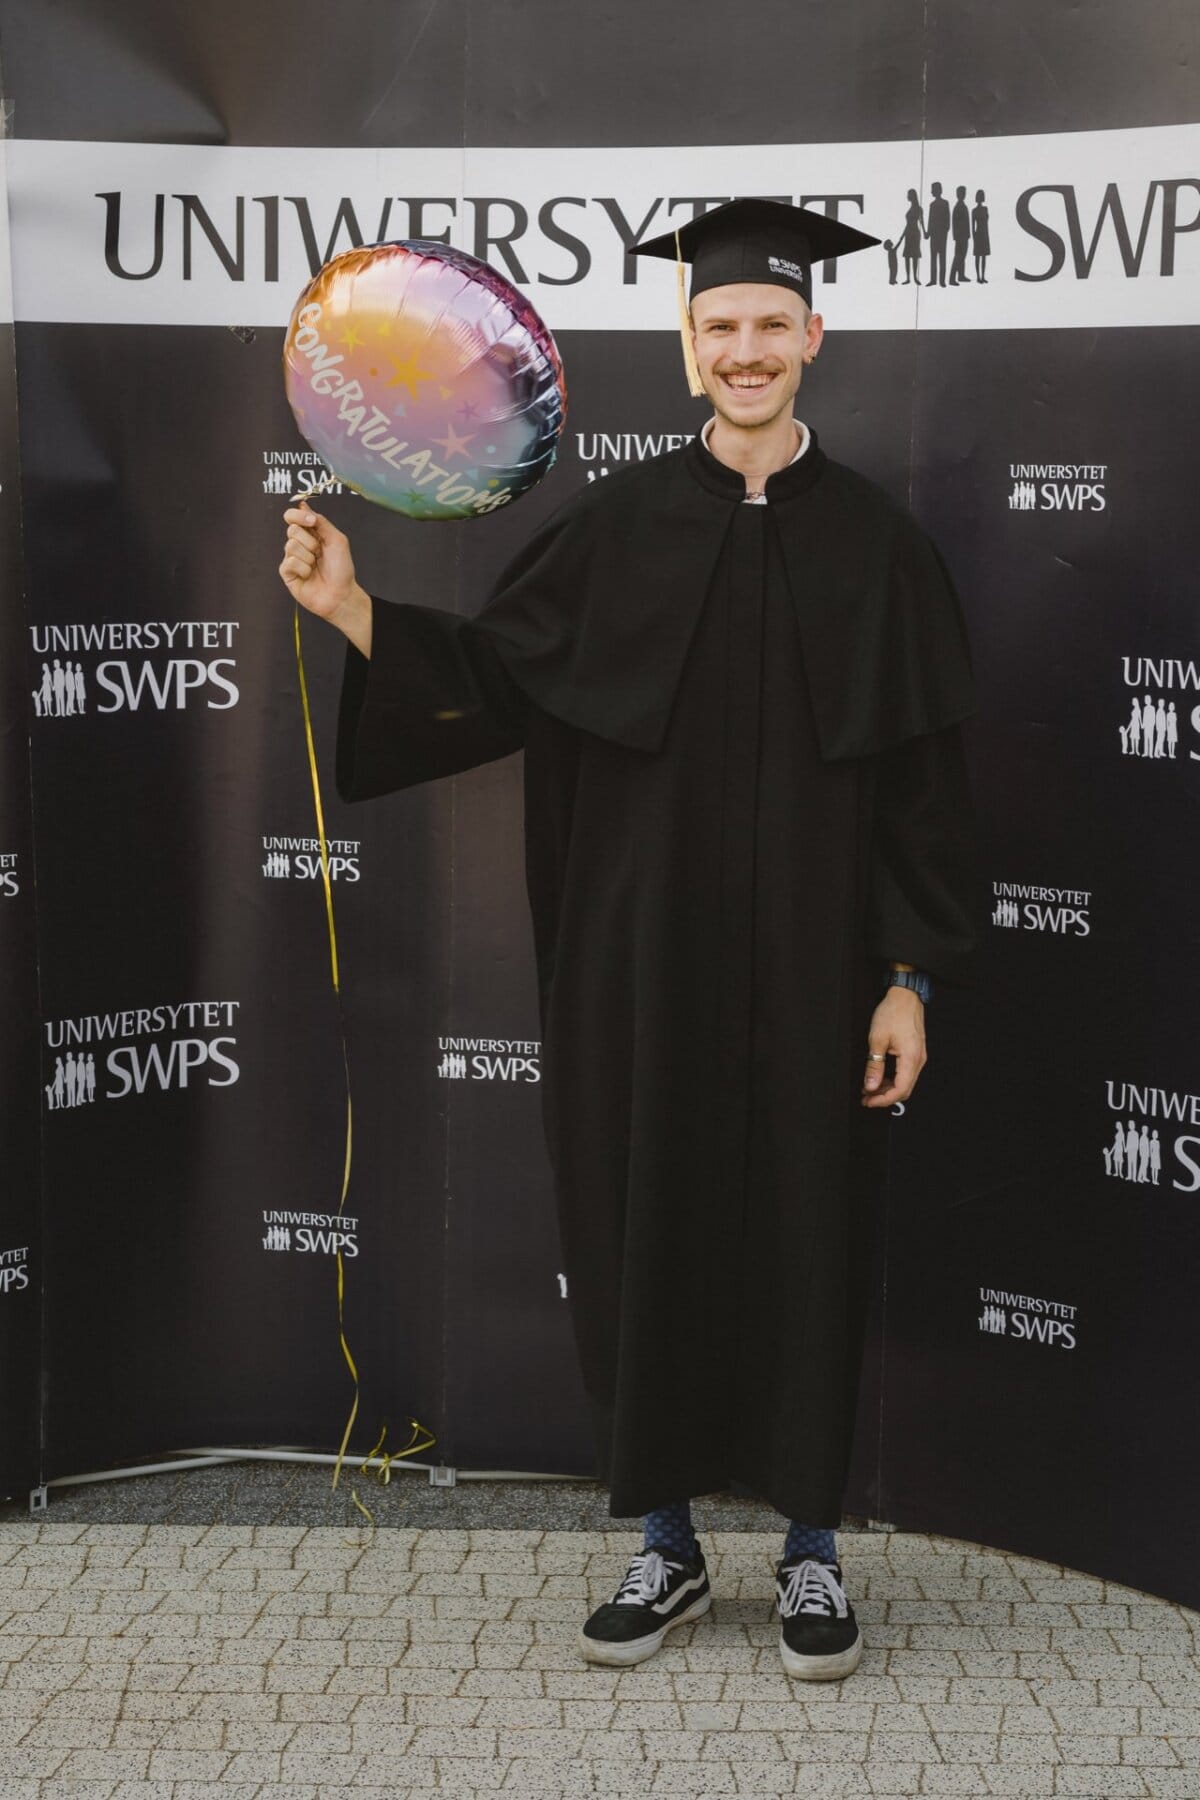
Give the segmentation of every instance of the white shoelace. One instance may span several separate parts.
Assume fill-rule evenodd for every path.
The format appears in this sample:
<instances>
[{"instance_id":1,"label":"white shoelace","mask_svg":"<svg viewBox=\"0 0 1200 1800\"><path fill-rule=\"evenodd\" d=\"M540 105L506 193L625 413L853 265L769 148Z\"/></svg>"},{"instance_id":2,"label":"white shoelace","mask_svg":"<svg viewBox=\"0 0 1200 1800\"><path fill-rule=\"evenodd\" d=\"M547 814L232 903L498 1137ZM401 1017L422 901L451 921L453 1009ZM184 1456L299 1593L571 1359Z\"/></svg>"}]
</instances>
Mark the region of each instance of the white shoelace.
<instances>
[{"instance_id":1,"label":"white shoelace","mask_svg":"<svg viewBox=\"0 0 1200 1800\"><path fill-rule=\"evenodd\" d=\"M833 1571L817 1560L809 1558L787 1571L787 1582L776 1581L780 1612L784 1616L792 1616L798 1613L829 1614L831 1600L837 1617L846 1617L848 1612L847 1598Z\"/></svg>"},{"instance_id":2,"label":"white shoelace","mask_svg":"<svg viewBox=\"0 0 1200 1800\"><path fill-rule=\"evenodd\" d=\"M675 1561L665 1561L660 1553L654 1550L639 1553L633 1557L628 1571L614 1596L613 1604L641 1604L652 1602L663 1592L668 1580L668 1569L678 1569L683 1565Z\"/></svg>"}]
</instances>

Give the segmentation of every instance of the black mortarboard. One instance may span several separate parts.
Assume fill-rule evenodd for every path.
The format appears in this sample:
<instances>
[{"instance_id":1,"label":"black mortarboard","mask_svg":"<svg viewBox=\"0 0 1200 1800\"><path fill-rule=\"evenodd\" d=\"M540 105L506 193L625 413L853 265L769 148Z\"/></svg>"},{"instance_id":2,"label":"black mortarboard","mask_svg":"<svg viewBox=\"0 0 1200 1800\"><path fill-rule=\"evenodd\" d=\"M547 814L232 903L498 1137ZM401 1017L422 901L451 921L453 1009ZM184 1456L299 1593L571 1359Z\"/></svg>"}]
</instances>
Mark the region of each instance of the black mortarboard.
<instances>
[{"instance_id":1,"label":"black mortarboard","mask_svg":"<svg viewBox=\"0 0 1200 1800\"><path fill-rule=\"evenodd\" d=\"M756 197L732 200L667 233L636 246L633 252L677 261L680 324L691 392L702 393L691 338L688 303L684 298L684 261L692 265L690 299L709 288L746 281L785 286L798 293L812 309L812 264L879 244L882 240L820 212L776 200Z\"/></svg>"}]
</instances>

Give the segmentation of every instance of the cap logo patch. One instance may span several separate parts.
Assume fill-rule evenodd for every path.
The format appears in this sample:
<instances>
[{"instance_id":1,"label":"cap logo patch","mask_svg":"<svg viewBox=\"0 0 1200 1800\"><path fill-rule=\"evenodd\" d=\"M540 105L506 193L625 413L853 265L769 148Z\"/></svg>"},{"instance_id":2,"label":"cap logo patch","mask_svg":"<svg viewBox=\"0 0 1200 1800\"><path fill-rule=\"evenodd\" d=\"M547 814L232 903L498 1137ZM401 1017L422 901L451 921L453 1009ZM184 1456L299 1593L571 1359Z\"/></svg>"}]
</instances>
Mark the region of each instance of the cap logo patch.
<instances>
[{"instance_id":1,"label":"cap logo patch","mask_svg":"<svg viewBox=\"0 0 1200 1800\"><path fill-rule=\"evenodd\" d=\"M803 282L805 278L805 273L801 266L788 258L771 255L767 258L769 269L774 273L783 274L799 282Z\"/></svg>"}]
</instances>

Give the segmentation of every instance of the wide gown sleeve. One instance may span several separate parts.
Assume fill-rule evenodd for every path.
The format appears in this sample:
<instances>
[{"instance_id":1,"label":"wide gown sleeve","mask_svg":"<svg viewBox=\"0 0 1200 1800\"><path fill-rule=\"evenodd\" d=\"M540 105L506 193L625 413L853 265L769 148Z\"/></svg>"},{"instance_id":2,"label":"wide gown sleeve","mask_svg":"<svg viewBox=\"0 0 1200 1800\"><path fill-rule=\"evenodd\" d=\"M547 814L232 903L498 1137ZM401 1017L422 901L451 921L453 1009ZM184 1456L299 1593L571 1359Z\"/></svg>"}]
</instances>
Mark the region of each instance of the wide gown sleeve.
<instances>
[{"instance_id":1,"label":"wide gown sleeve","mask_svg":"<svg viewBox=\"0 0 1200 1800\"><path fill-rule=\"evenodd\" d=\"M351 643L347 644L337 724L335 784L344 801L369 799L498 759L522 748L528 700L509 676L487 635L476 630L474 620L411 602L392 602L372 596L372 652L369 660Z\"/></svg>"},{"instance_id":2,"label":"wide gown sleeve","mask_svg":"<svg viewBox=\"0 0 1200 1800\"><path fill-rule=\"evenodd\" d=\"M978 854L976 820L960 722L895 744L879 754L867 897L866 950L886 961L908 962L953 986L971 986L986 901Z\"/></svg>"}]
</instances>

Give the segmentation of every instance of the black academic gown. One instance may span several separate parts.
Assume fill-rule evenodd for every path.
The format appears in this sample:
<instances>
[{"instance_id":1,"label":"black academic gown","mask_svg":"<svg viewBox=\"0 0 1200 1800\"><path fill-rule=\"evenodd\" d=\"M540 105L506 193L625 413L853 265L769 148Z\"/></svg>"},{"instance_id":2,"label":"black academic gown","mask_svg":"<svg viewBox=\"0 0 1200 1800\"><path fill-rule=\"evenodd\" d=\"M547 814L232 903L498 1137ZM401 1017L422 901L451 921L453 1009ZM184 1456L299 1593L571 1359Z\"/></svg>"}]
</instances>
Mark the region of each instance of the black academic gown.
<instances>
[{"instance_id":1,"label":"black academic gown","mask_svg":"<svg viewBox=\"0 0 1200 1800\"><path fill-rule=\"evenodd\" d=\"M766 506L744 503L744 481L699 442L604 479L572 498L534 535L473 620L421 605L374 600L371 660L348 646L338 723L337 788L345 800L373 797L524 749L526 863L542 1026L542 1103L573 1326L611 1513L622 1517L740 1483L793 1519L836 1528L848 1469L890 1113L860 1105L870 1015L884 993L888 960L909 961L950 985L966 985L984 906L960 724L976 708L963 612L935 548L907 513L870 481L824 455L814 435L804 457L768 478Z\"/></svg>"}]
</instances>

